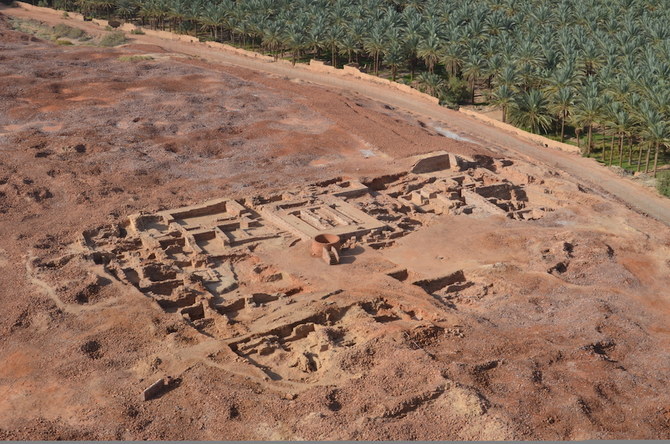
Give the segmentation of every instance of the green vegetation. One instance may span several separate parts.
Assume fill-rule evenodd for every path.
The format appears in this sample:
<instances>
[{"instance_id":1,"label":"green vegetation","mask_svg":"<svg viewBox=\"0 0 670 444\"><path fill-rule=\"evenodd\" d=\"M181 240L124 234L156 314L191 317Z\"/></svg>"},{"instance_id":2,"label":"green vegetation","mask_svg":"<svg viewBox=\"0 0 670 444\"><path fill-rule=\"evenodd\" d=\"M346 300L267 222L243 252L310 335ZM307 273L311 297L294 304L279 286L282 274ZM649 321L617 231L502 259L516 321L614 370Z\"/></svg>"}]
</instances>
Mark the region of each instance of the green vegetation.
<instances>
[{"instance_id":1,"label":"green vegetation","mask_svg":"<svg viewBox=\"0 0 670 444\"><path fill-rule=\"evenodd\" d=\"M74 40L81 42L91 39L82 29L61 24L53 27L42 23L38 21L12 18L11 21L13 29L26 33L34 35L39 38L52 41L58 45L72 45Z\"/></svg>"},{"instance_id":2,"label":"green vegetation","mask_svg":"<svg viewBox=\"0 0 670 444\"><path fill-rule=\"evenodd\" d=\"M110 47L117 46L123 44L127 41L125 34L121 31L114 31L104 35L99 42L100 46Z\"/></svg>"},{"instance_id":3,"label":"green vegetation","mask_svg":"<svg viewBox=\"0 0 670 444\"><path fill-rule=\"evenodd\" d=\"M663 195L670 197L670 171L666 171L658 174L657 179L656 186L658 191Z\"/></svg>"},{"instance_id":4,"label":"green vegetation","mask_svg":"<svg viewBox=\"0 0 670 444\"><path fill-rule=\"evenodd\" d=\"M131 62L148 61L153 60L153 57L145 55L134 55L130 56L121 56L119 57L119 61L126 62Z\"/></svg>"},{"instance_id":5,"label":"green vegetation","mask_svg":"<svg viewBox=\"0 0 670 444\"><path fill-rule=\"evenodd\" d=\"M130 33L134 35L143 35L146 33L140 28L134 28Z\"/></svg>"},{"instance_id":6,"label":"green vegetation","mask_svg":"<svg viewBox=\"0 0 670 444\"><path fill-rule=\"evenodd\" d=\"M85 33L83 30L66 25L62 24L58 24L53 29L53 34L56 38L60 38L65 37L72 39L79 39L84 37Z\"/></svg>"},{"instance_id":7,"label":"green vegetation","mask_svg":"<svg viewBox=\"0 0 670 444\"><path fill-rule=\"evenodd\" d=\"M55 8L78 10L85 14L126 20L141 26L184 33L260 51L297 62L314 57L339 67L344 63L356 63L362 70L394 80L400 78L449 104L476 104L485 101L502 109L504 120L523 128L577 144L585 156L598 156L601 162L620 165L636 171L656 171L658 166L669 162L670 111L670 0L480 0L47 0Z\"/></svg>"}]
</instances>

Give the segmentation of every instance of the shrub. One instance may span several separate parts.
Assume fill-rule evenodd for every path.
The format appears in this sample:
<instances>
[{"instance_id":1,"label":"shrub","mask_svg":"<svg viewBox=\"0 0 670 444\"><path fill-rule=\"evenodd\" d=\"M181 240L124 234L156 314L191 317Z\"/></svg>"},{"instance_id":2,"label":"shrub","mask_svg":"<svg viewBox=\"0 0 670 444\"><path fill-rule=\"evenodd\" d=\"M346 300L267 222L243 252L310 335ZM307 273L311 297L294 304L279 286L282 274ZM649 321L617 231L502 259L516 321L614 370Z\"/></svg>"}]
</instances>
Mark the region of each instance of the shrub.
<instances>
[{"instance_id":1,"label":"shrub","mask_svg":"<svg viewBox=\"0 0 670 444\"><path fill-rule=\"evenodd\" d=\"M119 60L123 62L131 62L146 61L153 60L153 57L145 55L133 55L131 56L121 56L120 55Z\"/></svg>"},{"instance_id":2,"label":"shrub","mask_svg":"<svg viewBox=\"0 0 670 444\"><path fill-rule=\"evenodd\" d=\"M63 11L62 17L64 18L68 18L70 17L68 12L66 10L64 13Z\"/></svg>"},{"instance_id":3,"label":"shrub","mask_svg":"<svg viewBox=\"0 0 670 444\"><path fill-rule=\"evenodd\" d=\"M108 21L110 27L115 29L120 27L123 24L119 21L113 19Z\"/></svg>"},{"instance_id":4,"label":"shrub","mask_svg":"<svg viewBox=\"0 0 670 444\"><path fill-rule=\"evenodd\" d=\"M59 39L55 41L56 44L60 46L69 46L74 44L71 41L62 39Z\"/></svg>"},{"instance_id":5,"label":"shrub","mask_svg":"<svg viewBox=\"0 0 670 444\"><path fill-rule=\"evenodd\" d=\"M79 39L85 35L84 31L78 28L76 28L63 24L58 24L53 29L53 33L56 38L66 37L73 39Z\"/></svg>"},{"instance_id":6,"label":"shrub","mask_svg":"<svg viewBox=\"0 0 670 444\"><path fill-rule=\"evenodd\" d=\"M657 173L656 187L660 194L665 196L670 197L670 172Z\"/></svg>"},{"instance_id":7,"label":"shrub","mask_svg":"<svg viewBox=\"0 0 670 444\"><path fill-rule=\"evenodd\" d=\"M126 42L126 38L124 33L120 31L114 31L107 34L100 39L100 45L102 46L111 47L120 45Z\"/></svg>"},{"instance_id":8,"label":"shrub","mask_svg":"<svg viewBox=\"0 0 670 444\"><path fill-rule=\"evenodd\" d=\"M459 104L463 103L467 101L469 97L469 91L467 82L463 80L458 79L457 77L451 76L444 87L444 91L442 99L446 102L450 104Z\"/></svg>"},{"instance_id":9,"label":"shrub","mask_svg":"<svg viewBox=\"0 0 670 444\"><path fill-rule=\"evenodd\" d=\"M131 34L138 35L143 35L146 33L140 28L136 28L131 31Z\"/></svg>"}]
</instances>

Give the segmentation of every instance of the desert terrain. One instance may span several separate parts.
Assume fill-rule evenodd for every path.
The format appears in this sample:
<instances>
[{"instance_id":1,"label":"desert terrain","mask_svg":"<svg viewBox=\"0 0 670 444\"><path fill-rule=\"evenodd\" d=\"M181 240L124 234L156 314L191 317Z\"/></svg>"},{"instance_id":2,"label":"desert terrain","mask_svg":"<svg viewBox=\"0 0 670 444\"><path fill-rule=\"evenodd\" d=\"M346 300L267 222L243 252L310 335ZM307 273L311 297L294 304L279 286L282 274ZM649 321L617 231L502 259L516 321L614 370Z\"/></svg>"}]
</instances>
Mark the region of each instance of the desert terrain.
<instances>
[{"instance_id":1,"label":"desert terrain","mask_svg":"<svg viewBox=\"0 0 670 444\"><path fill-rule=\"evenodd\" d=\"M0 292L4 310L0 320L0 439L340 440L661 439L670 438L670 396L667 391L670 362L670 238L667 201L584 158L545 150L435 106L426 111L395 93L384 96L369 87L343 89L341 84L244 66L139 36L123 47L59 46L13 29L9 18L23 13L4 10L0 20ZM341 234L342 249L310 256L311 239L317 232ZM144 391L161 378L165 384L145 401Z\"/></svg>"}]
</instances>

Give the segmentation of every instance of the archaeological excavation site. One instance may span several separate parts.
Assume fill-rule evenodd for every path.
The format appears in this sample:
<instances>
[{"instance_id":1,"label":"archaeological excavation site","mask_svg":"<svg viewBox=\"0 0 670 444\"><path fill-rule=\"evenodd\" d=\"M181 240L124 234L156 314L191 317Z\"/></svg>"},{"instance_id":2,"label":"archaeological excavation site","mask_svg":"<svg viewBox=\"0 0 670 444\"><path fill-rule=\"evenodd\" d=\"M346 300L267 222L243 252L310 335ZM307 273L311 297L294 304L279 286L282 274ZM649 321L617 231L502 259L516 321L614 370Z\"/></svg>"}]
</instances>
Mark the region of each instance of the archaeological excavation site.
<instances>
[{"instance_id":1,"label":"archaeological excavation site","mask_svg":"<svg viewBox=\"0 0 670 444\"><path fill-rule=\"evenodd\" d=\"M115 48L57 45L11 26L26 10L0 9L0 274L3 314L0 318L0 440L557 440L670 438L670 327L670 236L669 201L587 158L530 142L433 103L406 104L398 91L352 79L347 88L290 68L141 34ZM59 15L37 17L52 26L65 19ZM95 36L97 25L83 22L82 29Z\"/></svg>"},{"instance_id":2,"label":"archaeological excavation site","mask_svg":"<svg viewBox=\"0 0 670 444\"><path fill-rule=\"evenodd\" d=\"M428 275L418 265L391 259L395 244L410 233L420 230L441 215L496 216L520 220L540 219L548 208L529 203L527 184L535 179L509 166L513 163L486 158L478 162L442 153L420 157L411 171L374 178L365 183L351 179L335 178L295 190L266 195L215 199L202 204L151 213L135 213L122 222L84 231L71 253L46 266L47 274L60 274L56 270L72 261L102 270L75 299L87 304L102 282L113 280L156 302L167 313L175 314L198 333L221 341L221 355L233 360L248 376L285 390L297 390L305 384L344 377L332 366L362 338L374 332L379 323L406 334L439 329L440 308L454 307L454 299L484 297L492 286L490 282L468 280L463 270L444 265L444 274ZM359 279L387 287L396 297L358 291ZM505 177L509 175L524 182L517 186ZM35 262L33 269L44 270L46 265ZM353 267L354 262L365 264L365 268ZM348 273L356 280L346 282ZM410 239L404 248L413 248Z\"/></svg>"}]
</instances>

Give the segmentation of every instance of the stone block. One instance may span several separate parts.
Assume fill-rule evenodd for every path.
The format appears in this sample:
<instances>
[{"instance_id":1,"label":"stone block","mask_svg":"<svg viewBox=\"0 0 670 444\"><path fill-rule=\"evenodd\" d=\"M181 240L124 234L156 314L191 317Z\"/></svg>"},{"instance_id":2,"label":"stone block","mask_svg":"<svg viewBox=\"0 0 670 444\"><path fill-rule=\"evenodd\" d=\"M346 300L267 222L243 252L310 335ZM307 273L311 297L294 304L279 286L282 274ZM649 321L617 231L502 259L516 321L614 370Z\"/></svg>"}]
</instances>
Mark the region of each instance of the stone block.
<instances>
[{"instance_id":1,"label":"stone block","mask_svg":"<svg viewBox=\"0 0 670 444\"><path fill-rule=\"evenodd\" d=\"M415 157L417 158L411 170L412 173L419 174L429 173L444 170L451 168L451 154L442 151L440 152L432 153Z\"/></svg>"},{"instance_id":2,"label":"stone block","mask_svg":"<svg viewBox=\"0 0 670 444\"><path fill-rule=\"evenodd\" d=\"M146 401L153 399L159 395L165 390L167 386L164 379L162 378L155 382L143 391L143 400Z\"/></svg>"}]
</instances>

